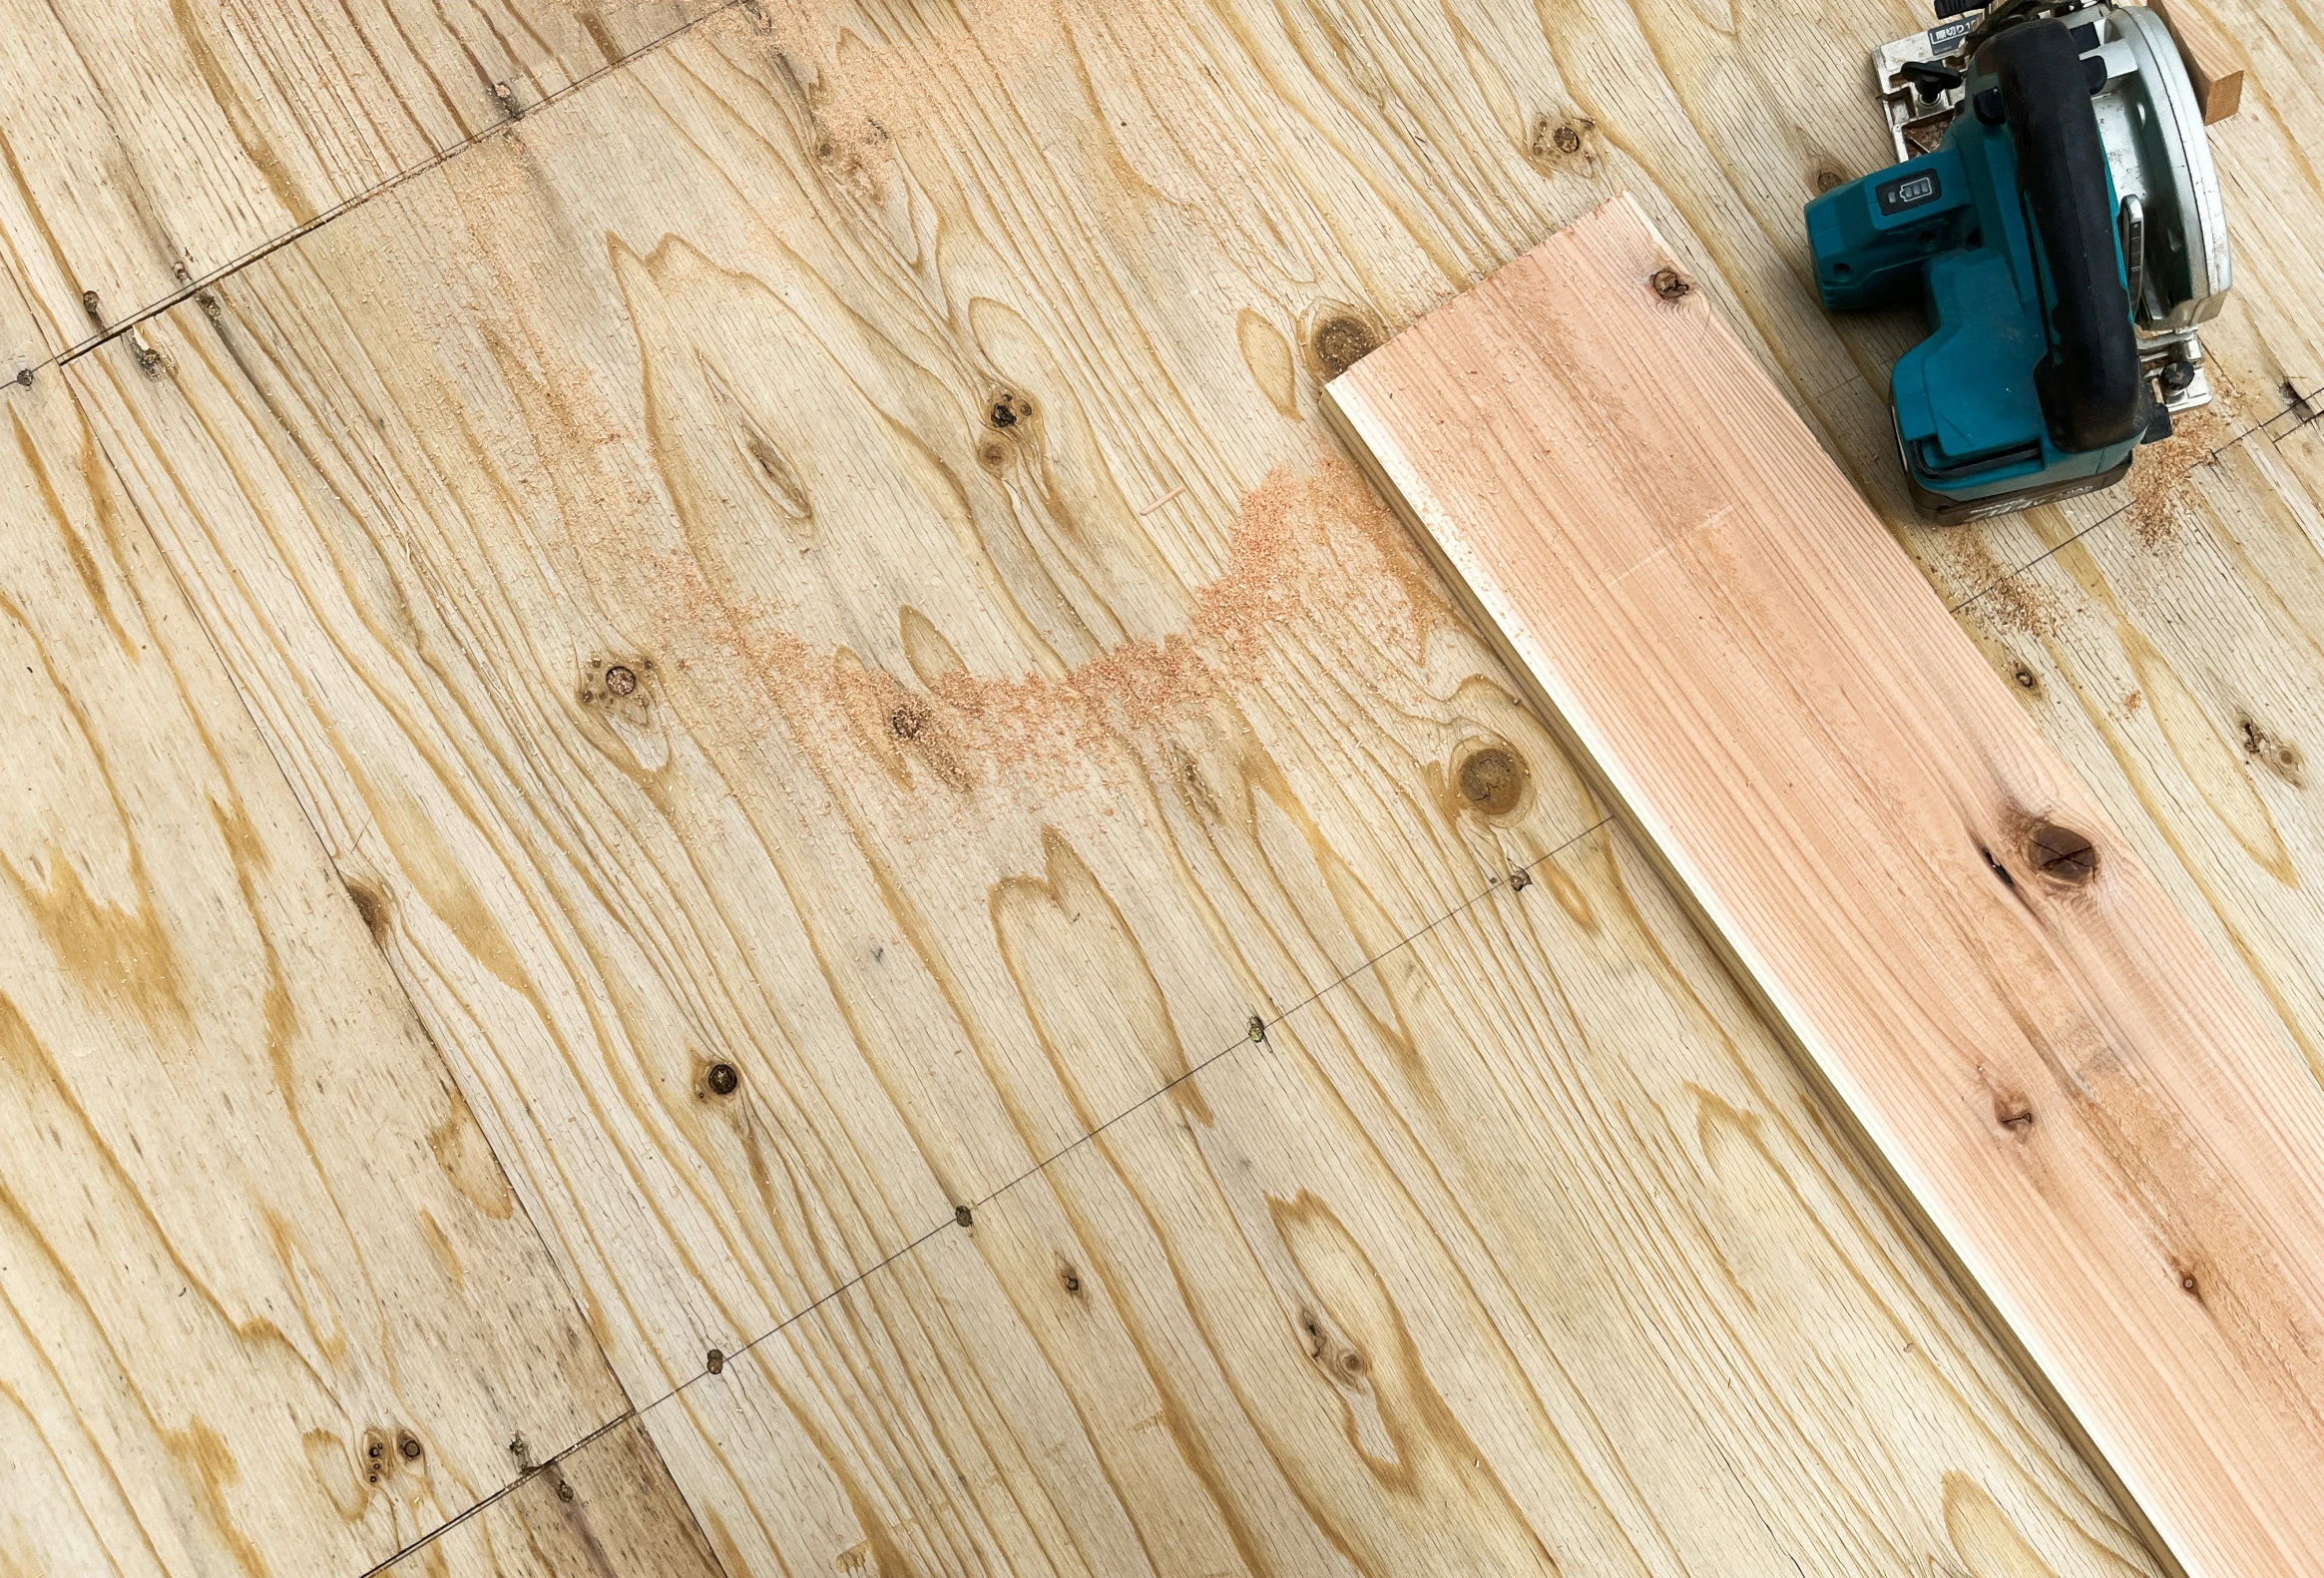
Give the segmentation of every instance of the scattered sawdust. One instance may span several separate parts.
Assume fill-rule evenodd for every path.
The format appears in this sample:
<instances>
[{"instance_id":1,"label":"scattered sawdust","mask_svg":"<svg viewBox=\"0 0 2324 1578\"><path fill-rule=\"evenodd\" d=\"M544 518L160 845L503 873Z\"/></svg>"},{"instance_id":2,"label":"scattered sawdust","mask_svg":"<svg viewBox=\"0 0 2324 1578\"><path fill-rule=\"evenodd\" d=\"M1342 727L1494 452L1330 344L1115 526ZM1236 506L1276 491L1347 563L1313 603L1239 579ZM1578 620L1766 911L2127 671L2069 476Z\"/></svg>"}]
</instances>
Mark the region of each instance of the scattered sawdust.
<instances>
[{"instance_id":1,"label":"scattered sawdust","mask_svg":"<svg viewBox=\"0 0 2324 1578\"><path fill-rule=\"evenodd\" d=\"M2191 474L2234 438L2231 425L2214 406L2179 419L2173 438L2138 448L2128 486L2127 519L2142 548L2155 553L2174 545L2187 519ZM1975 527L1938 533L1941 554L1949 562L1951 584L1971 590L1977 616L1995 629L2040 637L2055 633L2065 613L2057 595L2043 588L2035 575L2006 568L1994 557L1983 535Z\"/></svg>"},{"instance_id":2,"label":"scattered sawdust","mask_svg":"<svg viewBox=\"0 0 2324 1578\"><path fill-rule=\"evenodd\" d=\"M2064 612L2057 596L2023 573L2008 575L1976 605L1991 625L2001 629L2038 638L2054 634L2062 623Z\"/></svg>"},{"instance_id":3,"label":"scattered sawdust","mask_svg":"<svg viewBox=\"0 0 2324 1578\"><path fill-rule=\"evenodd\" d=\"M2191 491L2188 478L2234 437L2230 424L2214 406L2180 417L2173 438L2139 448L2130 481L2129 520L2142 548L2159 551L2173 545L2186 521Z\"/></svg>"},{"instance_id":4,"label":"scattered sawdust","mask_svg":"<svg viewBox=\"0 0 2324 1578\"><path fill-rule=\"evenodd\" d=\"M1981 528L1973 526L1940 529L1929 537L1934 553L1945 561L1944 581L1972 599L1968 610L1990 629L2039 638L2055 633L2063 614L2058 598L2032 576L2003 564L1995 555Z\"/></svg>"},{"instance_id":5,"label":"scattered sawdust","mask_svg":"<svg viewBox=\"0 0 2324 1578\"><path fill-rule=\"evenodd\" d=\"M1318 636L1322 626L1352 617L1371 632L1416 653L1430 619L1443 617L1442 601L1419 567L1397 562L1412 553L1396 524L1361 478L1341 462L1328 460L1309 476L1279 468L1243 499L1232 531L1226 572L1194 594L1188 632L1117 646L1055 679L1037 675L995 680L959 670L941 677L933 696L977 752L992 766L1087 752L1108 733L1166 725L1199 713L1224 692L1257 680L1272 654L1287 644ZM1427 588L1419 601L1406 590L1416 574Z\"/></svg>"},{"instance_id":6,"label":"scattered sawdust","mask_svg":"<svg viewBox=\"0 0 2324 1578\"><path fill-rule=\"evenodd\" d=\"M778 718L827 774L851 773L866 754L903 788L923 773L959 791L1003 781L1051 793L1074 783L1108 782L1118 753L1101 749L1110 738L1206 723L1235 690L1261 681L1285 655L1310 649L1390 648L1417 665L1431 631L1454 616L1416 549L1368 485L1346 463L1326 457L1308 474L1280 467L1243 499L1231 534L1225 573L1193 594L1185 631L1118 645L1058 675L987 676L956 668L917 689L847 650L813 647L787 627L777 609L720 595L683 549L657 554L632 588L645 590L656 642L696 695L703 722L760 734Z\"/></svg>"}]
</instances>

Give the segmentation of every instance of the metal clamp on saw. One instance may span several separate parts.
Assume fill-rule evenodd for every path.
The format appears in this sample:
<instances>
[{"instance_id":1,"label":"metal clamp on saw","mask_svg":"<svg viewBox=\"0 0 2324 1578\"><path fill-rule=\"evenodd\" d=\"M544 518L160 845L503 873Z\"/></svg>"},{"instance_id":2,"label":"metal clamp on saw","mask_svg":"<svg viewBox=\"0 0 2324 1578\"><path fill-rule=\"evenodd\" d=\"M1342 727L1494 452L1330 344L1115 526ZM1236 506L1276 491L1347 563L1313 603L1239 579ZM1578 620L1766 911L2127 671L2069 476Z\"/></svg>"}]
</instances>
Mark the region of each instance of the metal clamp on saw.
<instances>
[{"instance_id":1,"label":"metal clamp on saw","mask_svg":"<svg viewBox=\"0 0 2324 1578\"><path fill-rule=\"evenodd\" d=\"M2186 67L2164 22L2143 7L2104 0L1998 0L1980 19L1959 18L1875 52L1874 67L1901 163L1819 197L1805 211L1819 287L1826 306L1839 311L1922 301L1930 335L1898 361L1891 378L1896 436L1919 503L1949 524L2105 489L2124 479L2137 444L2170 435L2171 415L2210 401L2196 326L2217 313L2231 284L2224 205L2202 117Z\"/></svg>"}]
</instances>

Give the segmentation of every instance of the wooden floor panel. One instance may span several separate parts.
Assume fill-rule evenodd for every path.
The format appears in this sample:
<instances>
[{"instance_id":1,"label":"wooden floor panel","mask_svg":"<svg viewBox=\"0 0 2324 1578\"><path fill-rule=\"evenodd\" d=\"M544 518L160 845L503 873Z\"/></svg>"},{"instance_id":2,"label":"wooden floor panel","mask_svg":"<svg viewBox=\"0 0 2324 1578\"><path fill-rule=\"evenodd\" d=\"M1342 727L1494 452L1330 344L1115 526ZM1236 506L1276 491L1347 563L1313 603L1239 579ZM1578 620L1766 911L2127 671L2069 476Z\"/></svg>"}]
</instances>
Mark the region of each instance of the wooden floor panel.
<instances>
[{"instance_id":1,"label":"wooden floor panel","mask_svg":"<svg viewBox=\"0 0 2324 1578\"><path fill-rule=\"evenodd\" d=\"M1969 624L2142 853L2313 1058L2324 1005L2309 959L2312 790L2243 747L2242 718L2299 752L2315 729L2316 435L2237 453L2043 560L2119 499L1949 534L1906 522L1880 390L1909 323L1828 318L1807 291L1799 209L1825 173L1856 176L1887 157L1863 84L1865 51L1916 22L1902 0L1749 8L1707 0L1509 4L804 6L728 10L44 379L69 377L252 713L624 1379L645 1402L888 1257L1184 1070L1464 904L1510 905L1506 877L1602 819L1472 630L1330 458L1313 411L1315 379L1619 189L1629 188L1938 583ZM1590 1243L1658 1221L1666 1302L1587 1307L1661 1345L1599 1347L1594 1385L1738 1454L1730 1491L1637 1441L1626 1531L1670 1509L1659 1550L1830 1552L1824 1572L1893 1546L1986 1572L2106 1570L2119 1534L1901 1226L1881 1213L1780 1062L1733 1089L1712 1072L1762 1039L1723 981L1671 921L1571 963L1567 941L1465 941L1453 983L1347 984L1323 1003L1367 1003L1318 1089L1427 1081L1414 1024L1471 1024L1485 1065L1581 1057L1502 1005L1566 974L1603 1063L1682 1068L1785 1154L1712 1236L1653 1216L1655 1182L1526 1199ZM98 287L107 317L294 222L169 32L103 66L166 85L82 199L42 167L0 188L0 231L57 346L83 337L78 288ZM2243 117L2219 129L2245 288L2212 340L2235 423L2275 416L2324 343L2316 278L2314 5L2211 0L2223 22L2263 31ZM851 1504L826 1464L881 1451L868 1429L792 1447L733 1471L671 1435L649 1417L718 1548L767 1569L771 1529L841 1553L937 1506L924 1480ZM239 90L305 193L340 196L483 127L491 66L436 69L450 102L349 160L282 132L260 77ZM18 153L86 125L126 91L55 69L0 124ZM1137 1520L1095 1494L1070 1531L1021 1513L1024 1570L1115 1551ZM984 1213L914 1255L991 1285ZM1733 1336L1720 1267L1782 1267ZM1484 1072L1432 1133L1510 1121ZM1157 1189L1198 1194L1201 1165L1156 1141ZM1812 1411L1783 1416L1832 1353L1851 1378ZM1514 1304L1552 1302L1554 1263L1502 1275ZM1024 1382L1055 1418L1099 1378ZM1712 1146L1664 1091L1664 1148ZM1014 1354L1031 1341L980 1315L966 1329ZM532 37L564 41L573 13L543 4ZM1240 1400L1200 1428L1247 1441Z\"/></svg>"},{"instance_id":2,"label":"wooden floor panel","mask_svg":"<svg viewBox=\"0 0 2324 1578\"><path fill-rule=\"evenodd\" d=\"M447 7L414 0L108 0L100 5L4 0L0 21L7 70L0 73L0 259L25 280L52 349L66 350L502 123L710 11L719 0L490 0ZM0 342L0 358L23 348Z\"/></svg>"},{"instance_id":3,"label":"wooden floor panel","mask_svg":"<svg viewBox=\"0 0 2324 1578\"><path fill-rule=\"evenodd\" d=\"M628 1421L544 1465L474 1515L384 1569L376 1578L730 1578L710 1550L642 1425Z\"/></svg>"},{"instance_id":4,"label":"wooden floor panel","mask_svg":"<svg viewBox=\"0 0 2324 1578\"><path fill-rule=\"evenodd\" d=\"M2130 1573L2149 1569L2078 1463L2030 1432L2018 1383L1953 1312L1938 1275L1899 1244L1878 1193L1842 1169L1781 1056L1731 993L1691 1003L1680 983L1708 960L1627 840L1609 830L1538 866L1535 886L1494 896L1199 1073L932 1240L651 1410L647 1418L730 1569L1104 1574L1296 1573ZM1538 947L1557 962L1520 972L1491 962ZM1390 1015L1413 1041L1391 1050L1374 1038Z\"/></svg>"},{"instance_id":5,"label":"wooden floor panel","mask_svg":"<svg viewBox=\"0 0 2324 1578\"><path fill-rule=\"evenodd\" d=\"M1007 120L979 134L927 128L893 169L871 170L788 87L766 36L739 19L688 38L149 324L158 377L119 344L73 365L317 823L384 917L390 949L638 1397L677 1384L1016 1179L1216 1053L1602 819L1414 552L1301 419L1313 377L1379 320L1269 293L1282 269L1209 218L1157 208L1171 246L1127 231L1077 238L1115 188L1104 166L1024 162L999 186L981 162L1072 104L1054 64L1024 61L1026 104L942 38L907 40L988 96L959 107ZM1438 1148L1500 1113L1431 1094L1436 1023L1460 1023L1552 956L1483 950L1456 987L1420 982L1357 1016L1332 1074L1353 1092L1393 1073L1445 1108ZM1779 1455L1757 1459L1737 1496L1698 1501L1691 1454L1649 1456L1643 1425L1623 1476L1627 1530L1681 1521L1698 1555L1759 1524L1752 1502L1794 1494ZM1762 1368L1759 1432L1789 1430L1845 1484L1888 1468L1932 1506L1959 1457L1912 1416L1833 1410L1848 1447L1810 1446ZM2002 1430L2034 1461L2066 1456L2022 1394L1995 1415L1939 1387L1926 1400L1962 1444ZM1593 1377L1646 1417L1678 1416L1690 1382L1642 1342ZM1708 1248L1608 1188L1586 1207L1600 1237L1646 1234L1696 1281ZM1380 1548L1408 1568L1453 1539L1452 1486L1423 1497L1434 1534ZM1912 1262L1897 1224L1865 1216L1846 1229L1868 1260ZM1560 1269L1544 1261L1500 1277L1508 1311L1544 1303ZM1822 1504L1876 1543L1889 1493L1865 1490ZM763 1517L787 1480L746 1451L743 1485ZM1566 1497L1542 1486L1528 1506L1587 1548ZM1973 1346L1961 1308L1933 1281L1920 1295ZM1829 1136L1803 1130L1823 1173L1846 1173ZM1237 265L1250 293L1221 302L1215 271ZM1182 1167L1146 1187L1193 1189Z\"/></svg>"},{"instance_id":6,"label":"wooden floor panel","mask_svg":"<svg viewBox=\"0 0 2324 1578\"><path fill-rule=\"evenodd\" d=\"M12 1574L360 1572L512 1479L511 1433L568 1442L622 1412L622 1396L459 1093L378 953L61 378L0 390L0 631L13 698L0 770L0 1569Z\"/></svg>"}]
</instances>

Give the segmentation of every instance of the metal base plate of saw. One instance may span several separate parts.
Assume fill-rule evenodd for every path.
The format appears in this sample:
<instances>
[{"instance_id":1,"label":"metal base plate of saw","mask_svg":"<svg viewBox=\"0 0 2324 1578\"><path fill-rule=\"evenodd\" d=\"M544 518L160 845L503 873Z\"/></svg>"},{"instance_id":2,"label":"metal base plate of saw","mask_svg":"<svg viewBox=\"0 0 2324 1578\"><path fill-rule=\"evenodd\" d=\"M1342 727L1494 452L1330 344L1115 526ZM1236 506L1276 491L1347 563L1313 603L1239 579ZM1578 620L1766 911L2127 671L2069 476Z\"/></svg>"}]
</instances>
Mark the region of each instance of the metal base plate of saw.
<instances>
[{"instance_id":1,"label":"metal base plate of saw","mask_svg":"<svg viewBox=\"0 0 2324 1578\"><path fill-rule=\"evenodd\" d=\"M1900 162L1822 196L1806 208L1820 293L1834 311L1920 303L1931 332L1896 364L1891 388L1900 452L1921 504L1945 522L1982 518L2108 487L2125 476L2136 444L2169 434L2171 416L2211 400L2196 326L2217 314L2232 281L2221 188L2190 76L2164 21L2145 7L2106 0L2002 0L1979 14L1959 15L1874 51L1875 86Z\"/></svg>"}]
</instances>

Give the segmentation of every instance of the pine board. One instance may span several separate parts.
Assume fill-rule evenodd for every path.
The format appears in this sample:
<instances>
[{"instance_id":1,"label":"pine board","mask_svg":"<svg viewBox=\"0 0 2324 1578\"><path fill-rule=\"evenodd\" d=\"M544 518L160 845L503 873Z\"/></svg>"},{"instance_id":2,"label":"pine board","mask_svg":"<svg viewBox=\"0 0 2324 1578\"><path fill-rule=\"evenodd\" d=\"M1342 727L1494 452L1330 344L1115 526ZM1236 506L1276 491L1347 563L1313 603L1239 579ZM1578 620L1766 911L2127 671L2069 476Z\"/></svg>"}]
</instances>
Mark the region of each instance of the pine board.
<instances>
[{"instance_id":1,"label":"pine board","mask_svg":"<svg viewBox=\"0 0 2324 1578\"><path fill-rule=\"evenodd\" d=\"M810 115L766 38L740 18L696 32L305 238L148 325L152 374L119 342L70 366L343 873L368 893L389 951L635 1395L702 1387L708 1349L732 1353L986 1200L1270 1018L1319 993L1603 819L1378 502L1316 450L1312 366L1366 333L1356 269L1318 221L1298 266L1345 276L1302 286L1206 210L1155 203L1136 226L1084 238L1081 221L1125 196L1102 160L984 165L1031 124L1071 127L1071 76L1027 58L1022 106L955 47L928 45L1006 126L916 129L909 159L875 174ZM1728 1224L1741 1245L1835 1243L1834 1264L1870 1266L1981 1380L1876 1364L1802 1405L1787 1377L1822 1371L1828 1288L1755 1291L1749 1319L1785 1357L1718 1371L1739 1400L1706 1413L1697 1438L1736 1462L1732 1491L1701 1492L1702 1455L1659 1448L1656 1420L1691 1417L1704 1350L1690 1303L1730 1274L1683 1219L1642 1220L1629 1183L1591 1194L1577 1241L1648 1236L1670 1286L1668 1314L1630 1315L1620 1270L1571 1295L1551 1257L1492 1272L1506 1311L1573 1299L1572 1341L1604 1325L1630 1332L1562 1408L1627 1414L1583 1484L1540 1470L1520 1521L1589 1550L1637 1543L1646 1571L1745 1542L1781 1573L1763 1513L1836 1549L1935 1544L1950 1472L1991 1482L2067 1570L2141 1570L2091 1481L1898 1222L1875 1209L1762 1036L1739 1088L1730 1065L1746 1016L1705 1023L1685 1008L1717 974L1615 956L1582 969L1571 990L1624 1001L1591 1022L1608 1058L1652 1066L1797 1125L1786 1185ZM1400 1152L1398 1183L1321 1173L1397 1247L1444 1232L1487 1274L1435 1153L1498 1114L1438 1092L1438 1062L1542 1032L1490 1021L1510 983L1556 973L1548 947L1476 941L1455 987L1417 978L1333 1035L1311 1112L1394 1082L1380 1144L1425 1115L1435 1140ZM791 1458L748 1441L727 1460L668 1446L715 1546L790 1516ZM1395 1522L1401 1502L1329 1438L1309 1442L1348 1501L1313 1517ZM1460 1540L1465 1480L1415 1490L1429 1538L1381 1547L1403 1570ZM1315 1381L1281 1320L1268 1347L1223 1346L1279 1390ZM1702 1143L1688 1103L1634 1121L1683 1154ZM1521 1466L1541 1429L1469 1396ZM1552 1106L1531 1116L1597 1153L1601 1116ZM1138 1299L1168 1305L1170 1262L1140 1251ZM1852 1334L1885 1329L1888 1293L1854 1287ZM1432 1352L1458 1353L1470 1338L1426 1300ZM1183 1157L1144 1188L1199 1199ZM2040 1465L2041 1493L2006 1489L2009 1458ZM1570 1217L1570 1195L1528 1185L1532 1210ZM1201 1254L1224 1269L1246 1252L1212 1230ZM1200 1427L1236 1439L1213 1390ZM1548 1377L1560 1359L1538 1339L1523 1362ZM737 1069L733 1096L708 1087L712 1060ZM1112 70L1154 41L1108 44Z\"/></svg>"},{"instance_id":2,"label":"pine board","mask_svg":"<svg viewBox=\"0 0 2324 1578\"><path fill-rule=\"evenodd\" d=\"M0 13L0 260L26 282L52 349L73 347L170 295L508 120L709 11L719 0L484 0L448 6L411 0L4 0Z\"/></svg>"},{"instance_id":3,"label":"pine board","mask_svg":"<svg viewBox=\"0 0 2324 1578\"><path fill-rule=\"evenodd\" d=\"M510 1480L509 1435L572 1441L623 1411L621 1396L462 1099L374 947L62 379L0 386L0 630L12 700L0 776L0 1569L12 1574L357 1573Z\"/></svg>"},{"instance_id":4,"label":"pine board","mask_svg":"<svg viewBox=\"0 0 2324 1578\"><path fill-rule=\"evenodd\" d=\"M1529 689L1670 873L1707 930L1967 1278L2164 1552L2190 1575L2304 1571L2324 1557L2324 1369L2316 1356L2324 1322L2324 1091L2234 987L1800 424L1764 418L1772 391L1707 303L1652 287L1672 260L1634 205L1618 199L1396 338L1328 388L1331 416L1528 679Z\"/></svg>"},{"instance_id":5,"label":"pine board","mask_svg":"<svg viewBox=\"0 0 2324 1578\"><path fill-rule=\"evenodd\" d=\"M721 1571L641 1424L629 1421L548 1463L471 1517L386 1568L376 1578L736 1578L747 1573Z\"/></svg>"}]
</instances>

